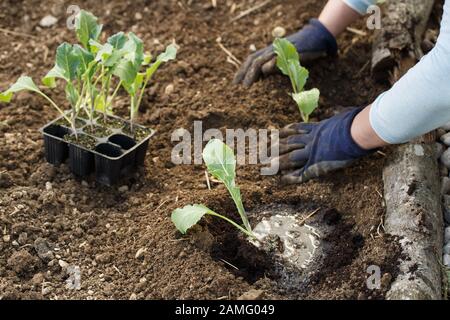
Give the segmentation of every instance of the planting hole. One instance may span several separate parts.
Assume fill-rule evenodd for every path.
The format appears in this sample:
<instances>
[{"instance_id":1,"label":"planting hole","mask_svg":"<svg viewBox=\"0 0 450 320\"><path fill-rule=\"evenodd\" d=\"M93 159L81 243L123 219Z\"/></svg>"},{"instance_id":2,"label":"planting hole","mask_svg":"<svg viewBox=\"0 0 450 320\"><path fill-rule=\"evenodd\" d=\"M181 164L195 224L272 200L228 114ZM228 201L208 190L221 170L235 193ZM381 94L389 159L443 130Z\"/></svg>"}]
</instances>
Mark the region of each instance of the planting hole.
<instances>
[{"instance_id":1,"label":"planting hole","mask_svg":"<svg viewBox=\"0 0 450 320\"><path fill-rule=\"evenodd\" d=\"M110 142L118 145L125 150L129 150L130 149L136 145L136 142L131 138L127 136L121 134L118 134L111 136L109 139Z\"/></svg>"},{"instance_id":2,"label":"planting hole","mask_svg":"<svg viewBox=\"0 0 450 320\"><path fill-rule=\"evenodd\" d=\"M62 127L62 126L53 124L47 127L43 130L44 132L44 133L57 137L62 138L67 134L71 133L71 130L67 128Z\"/></svg>"},{"instance_id":3,"label":"planting hole","mask_svg":"<svg viewBox=\"0 0 450 320\"><path fill-rule=\"evenodd\" d=\"M115 158L120 156L122 155L122 151L118 148L110 144L106 143L101 143L103 144L100 144L94 149L98 152L109 157Z\"/></svg>"},{"instance_id":4,"label":"planting hole","mask_svg":"<svg viewBox=\"0 0 450 320\"><path fill-rule=\"evenodd\" d=\"M284 247L279 256L299 269L305 269L313 262L320 244L320 238L319 231L315 228L307 224L301 226L298 217L291 215L282 215L279 214L263 219L253 230L257 238L262 242L269 242L273 239L277 239L277 242L273 243ZM255 245L259 246L259 242L254 241Z\"/></svg>"}]
</instances>

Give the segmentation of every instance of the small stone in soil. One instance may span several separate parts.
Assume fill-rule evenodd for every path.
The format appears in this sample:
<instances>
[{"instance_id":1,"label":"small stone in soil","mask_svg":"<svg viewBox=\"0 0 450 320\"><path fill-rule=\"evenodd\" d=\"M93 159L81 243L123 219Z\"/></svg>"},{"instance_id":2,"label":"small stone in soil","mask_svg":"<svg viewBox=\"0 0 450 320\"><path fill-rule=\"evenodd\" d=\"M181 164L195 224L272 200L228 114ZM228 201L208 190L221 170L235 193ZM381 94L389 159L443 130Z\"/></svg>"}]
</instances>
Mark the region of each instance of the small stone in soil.
<instances>
[{"instance_id":1,"label":"small stone in soil","mask_svg":"<svg viewBox=\"0 0 450 320\"><path fill-rule=\"evenodd\" d=\"M99 254L95 256L95 261L101 264L106 264L111 262L113 258L112 254L108 253L102 253L104 254Z\"/></svg>"},{"instance_id":2,"label":"small stone in soil","mask_svg":"<svg viewBox=\"0 0 450 320\"><path fill-rule=\"evenodd\" d=\"M56 24L58 20L57 18L51 15L47 15L40 20L39 25L42 27L47 28L52 26Z\"/></svg>"},{"instance_id":3,"label":"small stone in soil","mask_svg":"<svg viewBox=\"0 0 450 320\"><path fill-rule=\"evenodd\" d=\"M280 26L275 27L272 31L272 36L275 38L282 38L286 33L286 29Z\"/></svg>"},{"instance_id":4,"label":"small stone in soil","mask_svg":"<svg viewBox=\"0 0 450 320\"><path fill-rule=\"evenodd\" d=\"M129 298L129 300L137 300L137 296L136 293L132 293Z\"/></svg>"},{"instance_id":5,"label":"small stone in soil","mask_svg":"<svg viewBox=\"0 0 450 320\"><path fill-rule=\"evenodd\" d=\"M450 132L448 133L447 133L443 135L440 137L440 141L444 143L446 146L450 146Z\"/></svg>"},{"instance_id":6,"label":"small stone in soil","mask_svg":"<svg viewBox=\"0 0 450 320\"><path fill-rule=\"evenodd\" d=\"M443 263L446 267L450 267L450 255L448 254L444 254L443 259Z\"/></svg>"},{"instance_id":7,"label":"small stone in soil","mask_svg":"<svg viewBox=\"0 0 450 320\"><path fill-rule=\"evenodd\" d=\"M449 170L450 168L450 148L443 152L443 153L440 158L441 163L445 165Z\"/></svg>"},{"instance_id":8,"label":"small stone in soil","mask_svg":"<svg viewBox=\"0 0 450 320\"><path fill-rule=\"evenodd\" d=\"M54 258L54 254L53 253L50 249L48 243L45 239L41 238L37 238L34 243L34 248L36 251L38 255L43 261L47 262L53 259Z\"/></svg>"},{"instance_id":9,"label":"small stone in soil","mask_svg":"<svg viewBox=\"0 0 450 320\"><path fill-rule=\"evenodd\" d=\"M442 195L446 195L450 193L450 178L448 177L442 177L441 182L441 193Z\"/></svg>"},{"instance_id":10,"label":"small stone in soil","mask_svg":"<svg viewBox=\"0 0 450 320\"><path fill-rule=\"evenodd\" d=\"M444 247L443 249L444 253L445 254L446 254L450 255L450 243L447 243Z\"/></svg>"},{"instance_id":11,"label":"small stone in soil","mask_svg":"<svg viewBox=\"0 0 450 320\"><path fill-rule=\"evenodd\" d=\"M239 300L258 300L262 299L264 295L264 291L263 290L251 289L243 294L236 299Z\"/></svg>"},{"instance_id":12,"label":"small stone in soil","mask_svg":"<svg viewBox=\"0 0 450 320\"><path fill-rule=\"evenodd\" d=\"M445 228L444 239L445 243L449 243L450 241L450 226L449 226Z\"/></svg>"},{"instance_id":13,"label":"small stone in soil","mask_svg":"<svg viewBox=\"0 0 450 320\"><path fill-rule=\"evenodd\" d=\"M21 234L20 232L18 239L18 243L21 245L25 245L27 242L28 236L26 232L22 232Z\"/></svg>"},{"instance_id":14,"label":"small stone in soil","mask_svg":"<svg viewBox=\"0 0 450 320\"><path fill-rule=\"evenodd\" d=\"M166 86L164 93L167 97L168 96L172 94L174 90L174 85L172 84L170 84Z\"/></svg>"}]
</instances>

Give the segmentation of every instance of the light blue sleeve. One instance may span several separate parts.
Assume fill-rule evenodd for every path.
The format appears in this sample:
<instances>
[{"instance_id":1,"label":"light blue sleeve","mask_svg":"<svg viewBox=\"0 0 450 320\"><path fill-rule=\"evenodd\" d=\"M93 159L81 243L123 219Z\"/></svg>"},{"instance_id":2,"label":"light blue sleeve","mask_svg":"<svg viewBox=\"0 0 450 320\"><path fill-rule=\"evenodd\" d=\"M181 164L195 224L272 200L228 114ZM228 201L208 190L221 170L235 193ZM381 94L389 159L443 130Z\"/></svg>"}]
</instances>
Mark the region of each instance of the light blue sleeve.
<instances>
[{"instance_id":1,"label":"light blue sleeve","mask_svg":"<svg viewBox=\"0 0 450 320\"><path fill-rule=\"evenodd\" d=\"M370 123L374 130L384 141L393 144L406 142L430 131L450 121L450 0L446 0L444 6L444 14L437 43L433 50L428 54L393 86L390 90L380 95L372 105L370 113Z\"/></svg>"},{"instance_id":2,"label":"light blue sleeve","mask_svg":"<svg viewBox=\"0 0 450 320\"><path fill-rule=\"evenodd\" d=\"M365 15L367 12L368 7L377 3L377 0L344 0L345 3L353 9L358 12L362 15Z\"/></svg>"}]
</instances>

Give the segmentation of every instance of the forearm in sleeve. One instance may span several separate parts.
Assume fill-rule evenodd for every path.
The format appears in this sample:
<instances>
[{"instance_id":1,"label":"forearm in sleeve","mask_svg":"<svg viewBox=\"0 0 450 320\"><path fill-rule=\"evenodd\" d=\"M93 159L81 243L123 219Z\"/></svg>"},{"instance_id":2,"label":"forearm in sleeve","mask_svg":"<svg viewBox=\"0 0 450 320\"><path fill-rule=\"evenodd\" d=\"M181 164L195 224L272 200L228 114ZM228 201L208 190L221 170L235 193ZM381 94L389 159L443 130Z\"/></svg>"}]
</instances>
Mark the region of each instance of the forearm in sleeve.
<instances>
[{"instance_id":1,"label":"forearm in sleeve","mask_svg":"<svg viewBox=\"0 0 450 320\"><path fill-rule=\"evenodd\" d=\"M365 15L367 12L368 7L377 3L377 0L344 0L345 3L353 9L362 15Z\"/></svg>"},{"instance_id":2,"label":"forearm in sleeve","mask_svg":"<svg viewBox=\"0 0 450 320\"><path fill-rule=\"evenodd\" d=\"M444 14L441 24L440 34L435 48L404 76L388 91L380 95L372 105L370 112L370 124L379 137L390 144L403 143L428 132L450 121L450 0L446 0L444 7Z\"/></svg>"}]
</instances>

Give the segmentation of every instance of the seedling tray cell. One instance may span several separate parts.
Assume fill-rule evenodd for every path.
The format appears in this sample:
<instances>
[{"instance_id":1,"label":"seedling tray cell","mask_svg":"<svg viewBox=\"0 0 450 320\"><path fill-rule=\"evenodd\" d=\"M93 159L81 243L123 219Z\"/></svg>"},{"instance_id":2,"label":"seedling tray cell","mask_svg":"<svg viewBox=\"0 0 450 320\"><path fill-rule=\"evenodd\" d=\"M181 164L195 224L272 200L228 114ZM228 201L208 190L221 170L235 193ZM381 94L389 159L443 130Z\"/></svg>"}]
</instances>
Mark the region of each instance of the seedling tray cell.
<instances>
[{"instance_id":1,"label":"seedling tray cell","mask_svg":"<svg viewBox=\"0 0 450 320\"><path fill-rule=\"evenodd\" d=\"M133 128L149 133L137 140L129 134L130 122L114 116L107 117L123 123L122 128L113 128L102 126L97 117L92 123L85 119L79 119L78 124L84 124L77 128L76 134L64 120L62 116L47 124L40 130L44 137L45 155L47 162L57 166L69 159L68 163L72 173L79 177L84 178L94 173L96 181L105 185L111 185L135 172L137 168L143 166L150 139L155 131L133 123ZM92 127L98 130L93 131ZM128 130L124 130L126 126Z\"/></svg>"}]
</instances>

